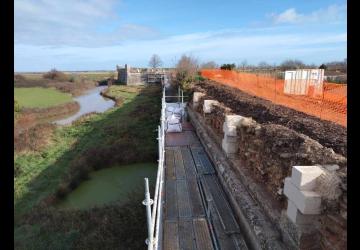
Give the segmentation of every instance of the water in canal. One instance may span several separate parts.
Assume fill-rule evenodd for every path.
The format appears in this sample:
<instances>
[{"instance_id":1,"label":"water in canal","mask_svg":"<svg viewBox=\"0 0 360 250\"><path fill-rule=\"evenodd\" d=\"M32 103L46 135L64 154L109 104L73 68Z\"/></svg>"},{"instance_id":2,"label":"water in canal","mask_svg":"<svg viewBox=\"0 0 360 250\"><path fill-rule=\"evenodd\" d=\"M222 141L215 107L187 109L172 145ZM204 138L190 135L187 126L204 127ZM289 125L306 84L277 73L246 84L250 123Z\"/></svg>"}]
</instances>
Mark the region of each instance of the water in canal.
<instances>
[{"instance_id":1,"label":"water in canal","mask_svg":"<svg viewBox=\"0 0 360 250\"><path fill-rule=\"evenodd\" d=\"M88 180L84 181L74 190L70 193L62 200L57 205L58 208L72 208L85 209L93 206L100 205L115 201L125 201L129 192L140 189L142 191L144 188L144 178L148 176L150 183L155 182L157 165L153 163L142 163L140 164L136 164L119 166L103 169L90 173ZM64 119L59 120L54 123L61 125L70 124L84 114L92 112L103 112L114 106L114 101L110 99L102 97L99 93L108 86L99 86L78 97L74 98L80 105L80 109L76 114Z\"/></svg>"},{"instance_id":2,"label":"water in canal","mask_svg":"<svg viewBox=\"0 0 360 250\"><path fill-rule=\"evenodd\" d=\"M74 98L74 100L78 102L80 106L80 107L79 111L75 114L71 116L61 120L55 121L56 124L63 125L69 124L77 119L81 116L87 113L94 112L103 112L109 109L115 105L114 101L110 99L104 97L100 95L101 91L107 88L107 86L100 86L86 92L85 94Z\"/></svg>"},{"instance_id":3,"label":"water in canal","mask_svg":"<svg viewBox=\"0 0 360 250\"><path fill-rule=\"evenodd\" d=\"M144 178L148 176L150 184L155 184L156 178L156 173L157 165L153 163L142 163L136 164L126 165L103 169L90 173L90 177L88 180L84 181L74 190L66 196L63 200L58 203L57 207L62 209L73 208L85 209L93 206L100 205L115 201L125 201L128 193L134 190L140 190L142 193L144 189Z\"/></svg>"}]
</instances>

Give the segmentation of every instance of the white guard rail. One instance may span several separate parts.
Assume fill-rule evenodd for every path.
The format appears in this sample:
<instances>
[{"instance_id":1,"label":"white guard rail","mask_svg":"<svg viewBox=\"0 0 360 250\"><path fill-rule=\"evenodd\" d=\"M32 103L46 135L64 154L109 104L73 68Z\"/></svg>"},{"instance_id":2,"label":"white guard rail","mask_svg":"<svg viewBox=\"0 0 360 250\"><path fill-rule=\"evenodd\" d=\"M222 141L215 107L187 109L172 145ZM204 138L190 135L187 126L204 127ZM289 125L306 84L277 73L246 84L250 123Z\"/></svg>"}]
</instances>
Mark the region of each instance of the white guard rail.
<instances>
[{"instance_id":1,"label":"white guard rail","mask_svg":"<svg viewBox=\"0 0 360 250\"><path fill-rule=\"evenodd\" d=\"M161 111L160 126L158 126L158 147L159 155L157 176L155 188L154 200L150 199L149 189L148 182L148 178L145 178L145 199L143 203L146 207L147 216L148 238L145 243L148 245L148 250L158 249L160 248L159 244L160 238L162 210L162 197L164 178L163 174L164 172L165 148L165 132L164 128L165 122L165 88L163 88L162 99L162 106ZM151 205L153 206L151 211Z\"/></svg>"},{"instance_id":2,"label":"white guard rail","mask_svg":"<svg viewBox=\"0 0 360 250\"><path fill-rule=\"evenodd\" d=\"M161 113L160 124L158 127L158 147L159 155L157 177L156 181L155 188L154 200L151 199L149 191L148 178L145 178L145 199L142 204L146 206L147 219L148 237L145 242L148 246L148 250L161 250L161 245L162 217L162 211L164 178L165 147L165 119L166 97L178 97L182 104L184 103L184 97L183 92L179 87L177 96L165 96L165 86L162 92L162 98ZM151 205L153 206L151 210Z\"/></svg>"}]
</instances>

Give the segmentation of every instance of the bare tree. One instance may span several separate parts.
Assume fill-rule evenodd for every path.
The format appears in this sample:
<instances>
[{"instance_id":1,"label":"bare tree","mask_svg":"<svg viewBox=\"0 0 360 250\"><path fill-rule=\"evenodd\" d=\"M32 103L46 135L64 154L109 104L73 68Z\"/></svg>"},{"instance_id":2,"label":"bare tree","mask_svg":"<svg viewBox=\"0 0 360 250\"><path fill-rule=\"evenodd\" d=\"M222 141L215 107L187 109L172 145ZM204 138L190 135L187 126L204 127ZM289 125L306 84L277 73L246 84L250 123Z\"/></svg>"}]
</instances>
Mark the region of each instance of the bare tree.
<instances>
[{"instance_id":1,"label":"bare tree","mask_svg":"<svg viewBox=\"0 0 360 250\"><path fill-rule=\"evenodd\" d=\"M162 66L162 61L158 55L157 54L153 54L151 58L150 57L149 66L152 68L157 68Z\"/></svg>"},{"instance_id":2,"label":"bare tree","mask_svg":"<svg viewBox=\"0 0 360 250\"><path fill-rule=\"evenodd\" d=\"M271 67L271 65L264 61L260 61L262 62L259 62L258 67L261 69L267 69Z\"/></svg>"},{"instance_id":3,"label":"bare tree","mask_svg":"<svg viewBox=\"0 0 360 250\"><path fill-rule=\"evenodd\" d=\"M218 65L213 61L208 61L210 62L203 63L201 66L202 69L213 69L218 68Z\"/></svg>"},{"instance_id":4,"label":"bare tree","mask_svg":"<svg viewBox=\"0 0 360 250\"><path fill-rule=\"evenodd\" d=\"M313 63L311 64L306 65L307 68L315 69L319 67Z\"/></svg>"},{"instance_id":5,"label":"bare tree","mask_svg":"<svg viewBox=\"0 0 360 250\"><path fill-rule=\"evenodd\" d=\"M302 61L298 60L286 60L282 62L280 66L281 70L300 69L305 67L305 65Z\"/></svg>"},{"instance_id":6,"label":"bare tree","mask_svg":"<svg viewBox=\"0 0 360 250\"><path fill-rule=\"evenodd\" d=\"M199 68L198 64L198 60L195 58L190 56L182 55L176 66L175 73L176 71L176 82L181 85L183 89L186 89L195 79L195 75L196 77Z\"/></svg>"},{"instance_id":7,"label":"bare tree","mask_svg":"<svg viewBox=\"0 0 360 250\"><path fill-rule=\"evenodd\" d=\"M347 59L346 59L342 61L332 61L324 64L326 65L328 70L331 71L336 71L334 72L338 71L344 73L348 72L347 71Z\"/></svg>"},{"instance_id":8,"label":"bare tree","mask_svg":"<svg viewBox=\"0 0 360 250\"><path fill-rule=\"evenodd\" d=\"M241 69L244 70L248 64L247 61L248 60L243 60L240 64Z\"/></svg>"}]
</instances>

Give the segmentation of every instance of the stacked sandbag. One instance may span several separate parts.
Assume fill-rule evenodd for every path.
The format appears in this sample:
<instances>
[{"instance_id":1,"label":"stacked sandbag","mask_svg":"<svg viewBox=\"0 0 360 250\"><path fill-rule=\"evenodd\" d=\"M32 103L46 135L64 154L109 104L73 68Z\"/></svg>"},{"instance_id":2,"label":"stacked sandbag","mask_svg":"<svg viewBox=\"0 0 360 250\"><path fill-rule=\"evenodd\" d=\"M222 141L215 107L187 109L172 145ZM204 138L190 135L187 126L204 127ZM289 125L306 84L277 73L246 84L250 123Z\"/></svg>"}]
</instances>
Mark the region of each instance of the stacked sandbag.
<instances>
[{"instance_id":1,"label":"stacked sandbag","mask_svg":"<svg viewBox=\"0 0 360 250\"><path fill-rule=\"evenodd\" d=\"M166 121L165 124L165 131L168 132L182 132L182 127L181 123L183 114L184 114L184 110L181 106L177 105L172 105L174 106L170 106L166 107L165 112Z\"/></svg>"}]
</instances>

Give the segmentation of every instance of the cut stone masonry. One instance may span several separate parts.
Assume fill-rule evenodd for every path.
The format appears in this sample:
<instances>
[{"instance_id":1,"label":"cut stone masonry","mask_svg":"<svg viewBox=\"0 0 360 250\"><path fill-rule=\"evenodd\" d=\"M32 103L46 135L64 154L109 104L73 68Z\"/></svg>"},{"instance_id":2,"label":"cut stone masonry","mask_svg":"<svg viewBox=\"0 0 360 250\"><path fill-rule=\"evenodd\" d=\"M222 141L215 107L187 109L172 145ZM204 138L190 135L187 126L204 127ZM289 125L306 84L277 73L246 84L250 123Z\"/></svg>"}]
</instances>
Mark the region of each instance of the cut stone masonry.
<instances>
[{"instance_id":1,"label":"cut stone masonry","mask_svg":"<svg viewBox=\"0 0 360 250\"><path fill-rule=\"evenodd\" d=\"M313 215L320 214L321 210L321 195L318 193L313 191L316 187L316 180L323 174L323 170L318 166L294 166L292 169L292 173L291 177L285 178L284 193L288 200L288 211L287 216L296 224L296 218L298 213L300 213L299 216L308 215ZM297 209L297 213L293 213L293 205L295 205Z\"/></svg>"},{"instance_id":2,"label":"cut stone masonry","mask_svg":"<svg viewBox=\"0 0 360 250\"><path fill-rule=\"evenodd\" d=\"M273 124L259 124L251 118L232 113L232 110L216 100L208 100L205 93L195 92L193 98L193 102L190 108L203 115L198 119L204 119L205 123L212 128L217 135L211 138L219 145L229 162L243 175L247 172L246 181L250 183L254 181L254 185L259 185L260 189L254 187L252 191L254 196L269 215L275 225L281 232L284 242L289 248L302 249L326 249L332 245L336 249L341 249L346 243L346 222L347 216L346 209L347 205L346 198L346 171L347 159L307 136L281 125ZM278 212L271 210L269 204L264 203L265 194L257 193L264 187L269 191L274 202L280 202L282 210ZM225 164L220 164L219 171L226 173ZM336 228L336 237L331 235ZM331 226L326 226L331 222L335 224Z\"/></svg>"},{"instance_id":3,"label":"cut stone masonry","mask_svg":"<svg viewBox=\"0 0 360 250\"><path fill-rule=\"evenodd\" d=\"M203 108L203 112L206 114L207 113L211 113L214 104L218 104L220 102L213 100L204 100Z\"/></svg>"},{"instance_id":4,"label":"cut stone masonry","mask_svg":"<svg viewBox=\"0 0 360 250\"><path fill-rule=\"evenodd\" d=\"M193 95L193 107L196 108L197 108L200 100L200 98L205 96L205 94L200 92L195 92Z\"/></svg>"}]
</instances>

